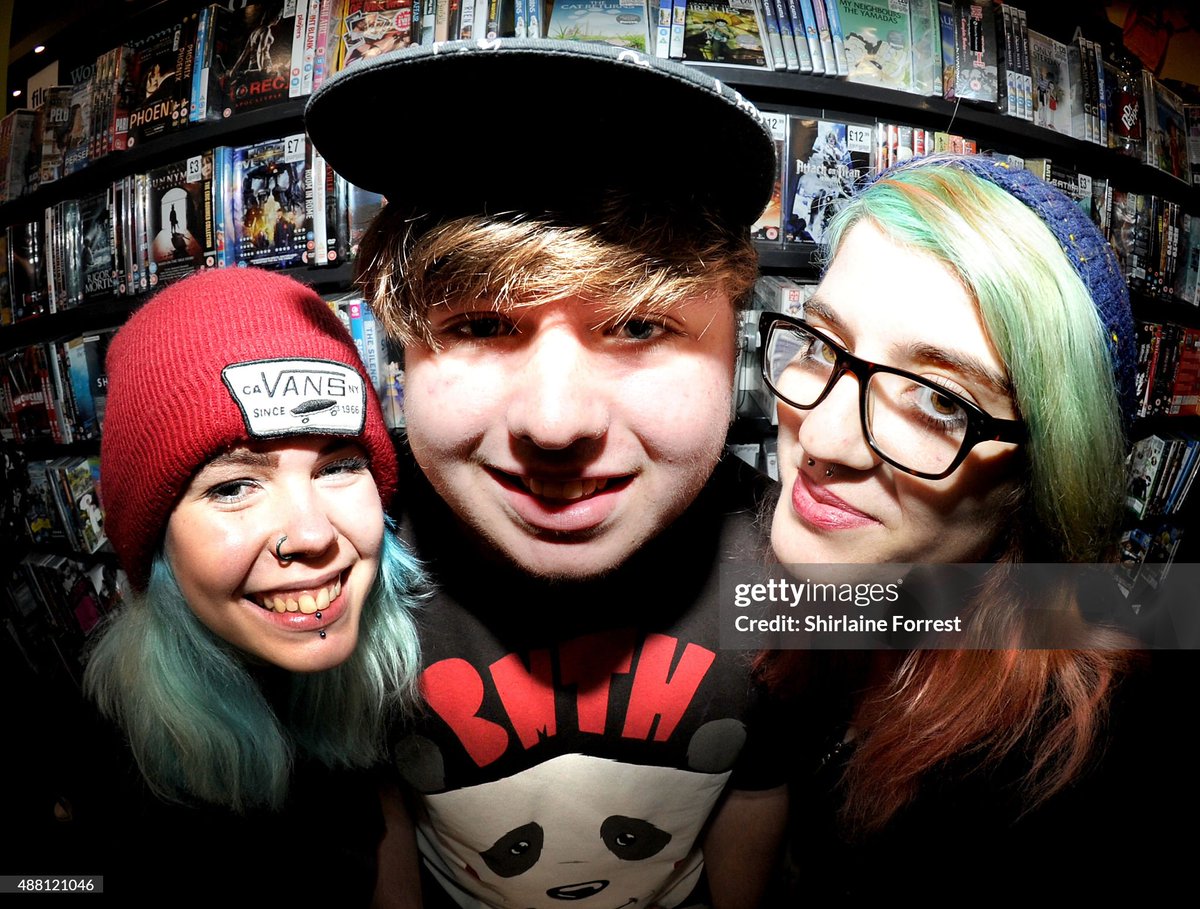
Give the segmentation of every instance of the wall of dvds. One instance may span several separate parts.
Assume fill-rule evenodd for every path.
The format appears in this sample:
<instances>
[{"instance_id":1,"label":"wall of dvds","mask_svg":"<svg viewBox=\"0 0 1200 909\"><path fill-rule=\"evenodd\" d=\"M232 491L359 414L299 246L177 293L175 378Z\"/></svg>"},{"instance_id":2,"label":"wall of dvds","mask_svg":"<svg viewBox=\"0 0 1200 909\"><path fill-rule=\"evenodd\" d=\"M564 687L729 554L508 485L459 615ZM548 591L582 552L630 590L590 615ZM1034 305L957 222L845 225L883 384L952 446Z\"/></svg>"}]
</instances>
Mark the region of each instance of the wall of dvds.
<instances>
[{"instance_id":1,"label":"wall of dvds","mask_svg":"<svg viewBox=\"0 0 1200 909\"><path fill-rule=\"evenodd\" d=\"M3 639L34 672L57 674L77 683L87 633L120 602L116 562L107 551L94 493L103 409L104 340L154 288L195 268L250 265L285 269L339 302L347 320L363 319L363 341L380 362L381 398L400 374L350 291L356 233L379 205L322 168L301 132L304 97L335 64L338 0L312 0L316 20L285 23L269 46L279 60L221 82L211 61L240 58L248 32L220 31L226 52L217 54L213 7L190 3L195 12L178 18L180 4L150 4L120 31L139 40L117 47L76 23L70 32L93 88L85 109L77 83L40 92L41 119L14 109L0 123L0 218L8 309L0 323L0 443L5 473L2 513ZM1118 250L1129 272L1146 353L1144 410L1131 463L1141 479L1131 487L1129 524L1122 545L1133 591L1160 576L1173 558L1190 560L1198 544L1190 482L1200 467L1200 420L1196 418L1200 336L1196 267L1200 253L1200 192L1167 152L1151 160L1145 140L1135 156L1114 149L1112 124L1100 124L1100 78L1090 108L1064 93L1059 127L1047 122L1051 94L1037 90L1011 48L987 96L973 98L969 81L947 100L944 61L931 61L920 78L911 45L905 84L839 73L836 54L826 76L772 55L768 17L754 18L762 58L736 64L711 62L696 3L690 41L677 56L744 93L776 124L781 166L778 197L755 229L763 276L756 291L755 309L796 309L817 278L820 225L855 180L892 160L939 149L1009 155L1074 193L1113 238L1123 237L1127 212L1146 212L1127 229L1142 244ZM729 436L731 450L770 473L774 434L770 402L748 364L739 377L739 416ZM239 188L255 166L275 176L252 192L283 209L270 236L240 236L247 215ZM118 87L157 81L170 68L181 91L134 99ZM11 148L40 129L39 162L16 164ZM263 77L264 66L288 73L296 61L311 81L294 89L288 78ZM1142 77L1141 94L1169 120L1175 102L1156 103L1156 80ZM1105 47L1096 44L1092 73L1116 68ZM1085 46L1060 29L1052 38L1081 55ZM837 162L815 163L816 148L837 147ZM741 9L765 11L759 0L727 0ZM836 186L811 185L819 174L836 174ZM647 15L644 48L654 45L653 20ZM303 36L311 28L313 57L305 62ZM41 260L41 278L28 278L30 259ZM74 82L80 66L68 66L59 79ZM753 359L753 332L746 331L746 363Z\"/></svg>"}]
</instances>

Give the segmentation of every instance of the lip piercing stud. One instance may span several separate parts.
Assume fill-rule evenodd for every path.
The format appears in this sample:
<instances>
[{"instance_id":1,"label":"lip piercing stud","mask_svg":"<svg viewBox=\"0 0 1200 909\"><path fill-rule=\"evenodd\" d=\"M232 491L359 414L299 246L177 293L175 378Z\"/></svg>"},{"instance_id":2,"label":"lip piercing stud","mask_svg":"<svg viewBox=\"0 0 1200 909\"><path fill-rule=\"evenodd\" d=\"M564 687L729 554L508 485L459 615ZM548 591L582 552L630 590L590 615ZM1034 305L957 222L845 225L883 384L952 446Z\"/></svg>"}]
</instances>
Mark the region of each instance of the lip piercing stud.
<instances>
[{"instance_id":1,"label":"lip piercing stud","mask_svg":"<svg viewBox=\"0 0 1200 909\"><path fill-rule=\"evenodd\" d=\"M285 534L278 539L275 549L278 561L288 563L301 557L299 553L288 554L286 555L281 552L282 545L287 541L288 537Z\"/></svg>"},{"instance_id":2,"label":"lip piercing stud","mask_svg":"<svg viewBox=\"0 0 1200 909\"><path fill-rule=\"evenodd\" d=\"M325 639L326 637L326 632L322 629L319 633L319 635L321 639Z\"/></svg>"}]
</instances>

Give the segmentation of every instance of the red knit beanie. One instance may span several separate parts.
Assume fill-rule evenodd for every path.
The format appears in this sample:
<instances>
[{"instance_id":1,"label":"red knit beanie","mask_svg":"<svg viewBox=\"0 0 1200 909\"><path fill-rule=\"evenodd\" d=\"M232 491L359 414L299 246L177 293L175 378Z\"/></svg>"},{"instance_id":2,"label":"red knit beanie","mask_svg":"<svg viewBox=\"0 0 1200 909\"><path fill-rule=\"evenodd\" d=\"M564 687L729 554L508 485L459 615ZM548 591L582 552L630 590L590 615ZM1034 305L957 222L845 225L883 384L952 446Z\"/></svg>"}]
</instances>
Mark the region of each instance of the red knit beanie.
<instances>
[{"instance_id":1,"label":"red knit beanie","mask_svg":"<svg viewBox=\"0 0 1200 909\"><path fill-rule=\"evenodd\" d=\"M350 335L337 315L306 284L256 267L205 271L170 285L139 309L114 336L107 355L108 396L101 448L101 492L108 535L133 586L144 590L170 514L195 473L216 455L254 439L311 434L357 437L368 454L371 470L386 508L397 482L396 455L373 388Z\"/></svg>"}]
</instances>

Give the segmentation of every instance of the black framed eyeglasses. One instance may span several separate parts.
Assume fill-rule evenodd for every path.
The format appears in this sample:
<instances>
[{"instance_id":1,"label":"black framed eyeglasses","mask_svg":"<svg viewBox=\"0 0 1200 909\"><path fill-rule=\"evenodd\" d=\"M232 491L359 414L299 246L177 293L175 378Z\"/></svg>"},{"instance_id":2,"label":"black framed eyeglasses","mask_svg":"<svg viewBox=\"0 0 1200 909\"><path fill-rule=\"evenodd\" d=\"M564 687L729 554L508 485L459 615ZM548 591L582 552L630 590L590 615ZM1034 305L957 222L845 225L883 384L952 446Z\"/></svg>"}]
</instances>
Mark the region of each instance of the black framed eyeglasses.
<instances>
[{"instance_id":1,"label":"black framed eyeglasses","mask_svg":"<svg viewBox=\"0 0 1200 909\"><path fill-rule=\"evenodd\" d=\"M847 372L858 379L861 423L866 441L879 457L903 471L927 479L941 479L954 472L975 445L985 441L1024 442L1028 436L1023 421L994 418L972 402L950 390L911 372L862 360L804 320L778 313L763 313L759 321L761 367L764 380L777 397L794 408L808 411L818 406Z\"/></svg>"}]
</instances>

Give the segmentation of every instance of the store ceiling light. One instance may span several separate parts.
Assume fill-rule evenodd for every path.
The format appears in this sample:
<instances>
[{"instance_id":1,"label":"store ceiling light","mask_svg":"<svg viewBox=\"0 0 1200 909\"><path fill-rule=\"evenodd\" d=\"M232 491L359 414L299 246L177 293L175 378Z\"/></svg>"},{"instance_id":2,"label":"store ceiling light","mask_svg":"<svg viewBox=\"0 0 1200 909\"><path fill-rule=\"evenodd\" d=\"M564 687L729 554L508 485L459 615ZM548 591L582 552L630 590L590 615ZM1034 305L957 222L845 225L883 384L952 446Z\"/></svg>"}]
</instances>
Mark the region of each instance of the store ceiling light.
<instances>
[{"instance_id":1,"label":"store ceiling light","mask_svg":"<svg viewBox=\"0 0 1200 909\"><path fill-rule=\"evenodd\" d=\"M12 96L15 97L20 97L22 93L22 90L18 89L16 89L12 91Z\"/></svg>"},{"instance_id":2,"label":"store ceiling light","mask_svg":"<svg viewBox=\"0 0 1200 909\"><path fill-rule=\"evenodd\" d=\"M34 53L37 54L43 53L46 49L45 45L38 44L33 50Z\"/></svg>"}]
</instances>

